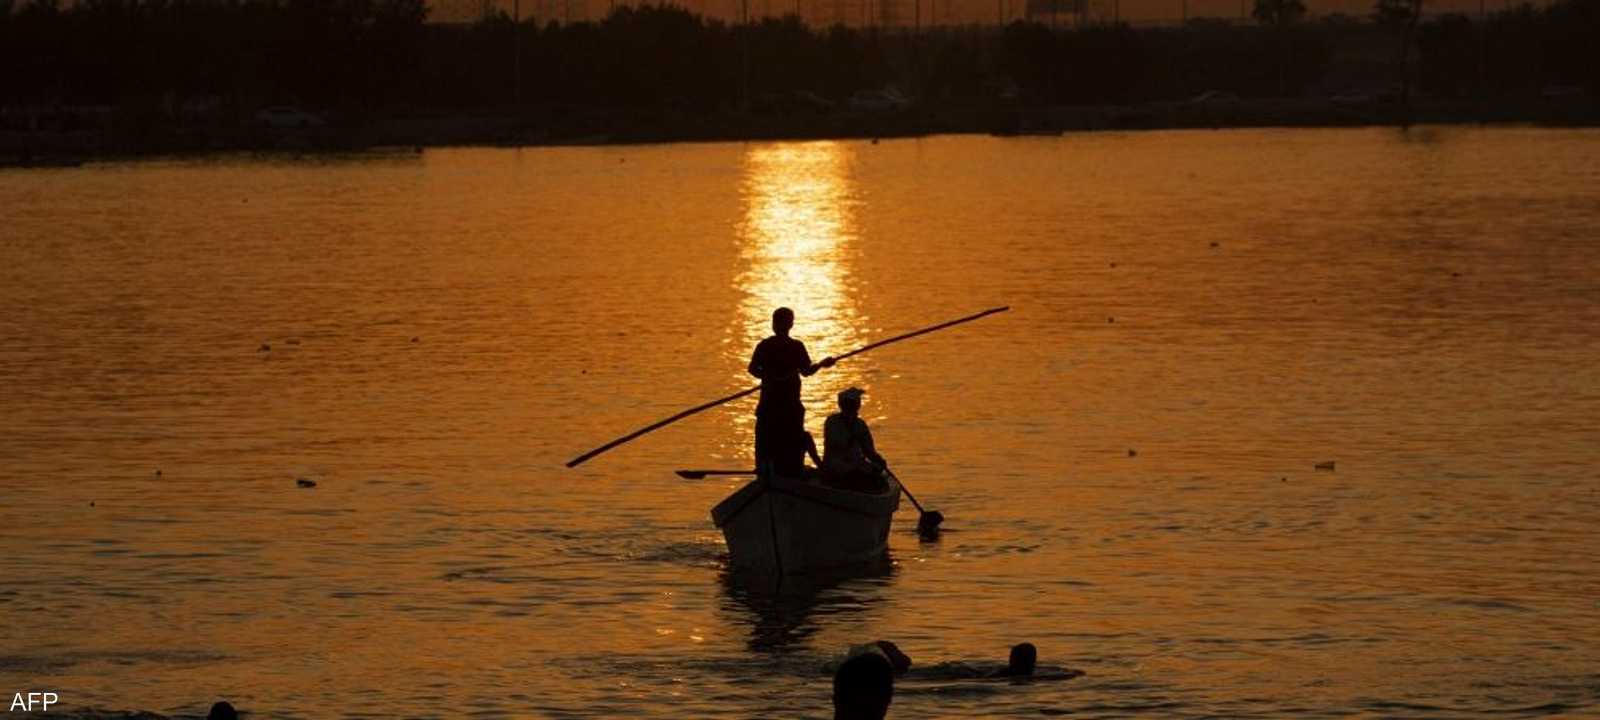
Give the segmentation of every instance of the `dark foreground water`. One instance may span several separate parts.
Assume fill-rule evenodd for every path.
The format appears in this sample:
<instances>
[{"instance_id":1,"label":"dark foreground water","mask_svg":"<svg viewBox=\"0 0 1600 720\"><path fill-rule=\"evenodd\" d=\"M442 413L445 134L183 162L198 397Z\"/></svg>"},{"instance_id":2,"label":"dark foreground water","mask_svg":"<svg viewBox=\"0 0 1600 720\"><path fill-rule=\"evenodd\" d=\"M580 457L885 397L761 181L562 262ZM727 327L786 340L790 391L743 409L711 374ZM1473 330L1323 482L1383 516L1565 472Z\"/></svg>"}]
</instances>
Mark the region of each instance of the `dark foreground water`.
<instances>
[{"instance_id":1,"label":"dark foreground water","mask_svg":"<svg viewBox=\"0 0 1600 720\"><path fill-rule=\"evenodd\" d=\"M1086 670L1080 680L1010 684L923 675L900 682L891 717L1503 717L1600 715L1600 132L1428 128L1113 134L1026 140L956 137L906 141L430 152L303 160L239 157L0 173L0 694L54 690L68 715L98 710L194 715L224 697L257 717L827 717L825 661L851 643L892 638L921 666L996 661L1019 639L1037 643L1043 664ZM751 383L742 368L773 306L798 310L798 334L818 357L1001 303L1013 312L850 360L806 385L814 431L839 388L861 385L880 445L921 500L949 516L941 543L919 544L909 503L893 536L890 572L773 600L728 581L708 509L740 481L678 479L673 468L749 466L750 402L695 417L570 471L562 461L626 430Z\"/></svg>"}]
</instances>

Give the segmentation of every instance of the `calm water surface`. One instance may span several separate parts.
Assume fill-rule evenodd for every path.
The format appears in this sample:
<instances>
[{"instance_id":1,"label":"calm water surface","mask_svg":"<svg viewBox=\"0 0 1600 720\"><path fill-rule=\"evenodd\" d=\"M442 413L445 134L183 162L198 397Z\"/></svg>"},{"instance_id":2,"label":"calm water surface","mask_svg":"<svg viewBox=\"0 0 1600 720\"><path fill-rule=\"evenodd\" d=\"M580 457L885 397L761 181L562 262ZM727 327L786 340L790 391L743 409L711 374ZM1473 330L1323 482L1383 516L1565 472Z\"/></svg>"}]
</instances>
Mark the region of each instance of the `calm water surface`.
<instances>
[{"instance_id":1,"label":"calm water surface","mask_svg":"<svg viewBox=\"0 0 1600 720\"><path fill-rule=\"evenodd\" d=\"M1600 132L1527 129L1247 131L578 149L466 150L312 159L238 157L0 173L0 691L55 690L70 713L92 709L196 715L221 696L259 717L827 717L825 661L851 643L892 638L921 665L999 661L1014 641L1035 641L1044 664L1085 669L1084 679L1015 685L914 675L898 685L892 717L1600 716ZM941 543L919 544L909 503L891 539L893 571L774 600L729 581L709 510L739 479L679 480L674 468L749 466L753 401L702 414L570 471L563 460L644 423L752 383L742 368L776 304L797 308L797 333L818 357L1001 303L1014 312L849 360L806 384L814 432L839 388L861 385L880 445L921 500L949 516Z\"/></svg>"}]
</instances>

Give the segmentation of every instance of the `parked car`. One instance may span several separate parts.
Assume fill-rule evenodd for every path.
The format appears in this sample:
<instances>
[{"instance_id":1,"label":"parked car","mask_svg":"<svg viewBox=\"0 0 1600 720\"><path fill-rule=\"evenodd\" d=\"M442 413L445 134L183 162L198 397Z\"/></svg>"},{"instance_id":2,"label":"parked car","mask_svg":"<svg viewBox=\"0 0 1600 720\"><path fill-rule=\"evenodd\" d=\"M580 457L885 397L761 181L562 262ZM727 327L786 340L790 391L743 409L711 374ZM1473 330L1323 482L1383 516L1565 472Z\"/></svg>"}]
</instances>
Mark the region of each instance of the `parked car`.
<instances>
[{"instance_id":1,"label":"parked car","mask_svg":"<svg viewBox=\"0 0 1600 720\"><path fill-rule=\"evenodd\" d=\"M1551 100L1582 99L1587 95L1587 91L1582 86L1568 85L1547 85L1542 89L1541 94L1544 99Z\"/></svg>"},{"instance_id":2,"label":"parked car","mask_svg":"<svg viewBox=\"0 0 1600 720\"><path fill-rule=\"evenodd\" d=\"M892 88L886 88L878 91L866 90L858 91L849 98L848 105L850 110L860 112L892 112L906 109L911 104L909 100Z\"/></svg>"},{"instance_id":3,"label":"parked car","mask_svg":"<svg viewBox=\"0 0 1600 720\"><path fill-rule=\"evenodd\" d=\"M1202 105L1225 104L1236 103L1240 101L1240 97L1236 94L1231 92L1214 90L1210 90L1199 94L1189 100L1188 103L1192 105Z\"/></svg>"},{"instance_id":4,"label":"parked car","mask_svg":"<svg viewBox=\"0 0 1600 720\"><path fill-rule=\"evenodd\" d=\"M806 91L797 91L791 95L795 104L806 109L820 114L831 112L835 109L835 103L814 93Z\"/></svg>"},{"instance_id":5,"label":"parked car","mask_svg":"<svg viewBox=\"0 0 1600 720\"><path fill-rule=\"evenodd\" d=\"M272 106L256 112L255 119L258 124L268 127L280 129L287 128L307 128L322 127L326 125L326 121L320 117L292 106Z\"/></svg>"},{"instance_id":6,"label":"parked car","mask_svg":"<svg viewBox=\"0 0 1600 720\"><path fill-rule=\"evenodd\" d=\"M805 114L820 115L830 113L834 108L834 103L810 92L801 91L786 93L764 93L753 99L752 107L757 113L780 114Z\"/></svg>"}]
</instances>

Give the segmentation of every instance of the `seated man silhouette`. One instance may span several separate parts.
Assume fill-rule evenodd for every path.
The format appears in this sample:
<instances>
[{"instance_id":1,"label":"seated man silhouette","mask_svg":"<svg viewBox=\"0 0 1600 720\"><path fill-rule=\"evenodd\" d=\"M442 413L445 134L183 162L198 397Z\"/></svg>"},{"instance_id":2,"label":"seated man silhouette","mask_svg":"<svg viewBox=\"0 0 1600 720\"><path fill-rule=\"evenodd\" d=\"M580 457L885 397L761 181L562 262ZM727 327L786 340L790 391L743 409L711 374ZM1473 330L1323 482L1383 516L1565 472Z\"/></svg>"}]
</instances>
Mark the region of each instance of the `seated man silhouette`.
<instances>
[{"instance_id":1,"label":"seated man silhouette","mask_svg":"<svg viewBox=\"0 0 1600 720\"><path fill-rule=\"evenodd\" d=\"M863 390L852 387L837 394L840 411L829 416L824 423L824 447L822 467L826 483L836 487L863 492L880 492L888 486L884 478L887 462L876 450L870 430L864 420L859 417Z\"/></svg>"}]
</instances>

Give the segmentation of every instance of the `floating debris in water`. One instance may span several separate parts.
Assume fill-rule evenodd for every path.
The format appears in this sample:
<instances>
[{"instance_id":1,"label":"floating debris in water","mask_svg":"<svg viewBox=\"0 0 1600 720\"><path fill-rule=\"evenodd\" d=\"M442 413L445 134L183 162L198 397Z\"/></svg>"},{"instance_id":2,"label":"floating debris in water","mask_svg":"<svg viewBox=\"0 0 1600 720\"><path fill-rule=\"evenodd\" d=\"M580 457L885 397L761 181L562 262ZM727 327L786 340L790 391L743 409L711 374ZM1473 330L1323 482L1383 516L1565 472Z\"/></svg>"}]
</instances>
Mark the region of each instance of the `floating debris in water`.
<instances>
[{"instance_id":1,"label":"floating debris in water","mask_svg":"<svg viewBox=\"0 0 1600 720\"><path fill-rule=\"evenodd\" d=\"M1113 323L1115 323L1115 318L1112 316L1108 316L1106 320L1108 324Z\"/></svg>"},{"instance_id":2,"label":"floating debris in water","mask_svg":"<svg viewBox=\"0 0 1600 720\"><path fill-rule=\"evenodd\" d=\"M1320 471L1335 471L1335 461L1329 461L1319 462L1314 465L1314 469Z\"/></svg>"},{"instance_id":3,"label":"floating debris in water","mask_svg":"<svg viewBox=\"0 0 1600 720\"><path fill-rule=\"evenodd\" d=\"M1220 247L1220 243L1216 241L1212 241L1209 245L1210 248L1218 248Z\"/></svg>"},{"instance_id":4,"label":"floating debris in water","mask_svg":"<svg viewBox=\"0 0 1600 720\"><path fill-rule=\"evenodd\" d=\"M317 486L316 482L312 480L304 478L300 478L296 480L297 486L301 488L313 488Z\"/></svg>"},{"instance_id":5,"label":"floating debris in water","mask_svg":"<svg viewBox=\"0 0 1600 720\"><path fill-rule=\"evenodd\" d=\"M419 343L420 341L420 337L418 336L413 336L410 340L411 343Z\"/></svg>"},{"instance_id":6,"label":"floating debris in water","mask_svg":"<svg viewBox=\"0 0 1600 720\"><path fill-rule=\"evenodd\" d=\"M1130 448L1127 452L1128 457L1136 457L1138 452L1134 449Z\"/></svg>"},{"instance_id":7,"label":"floating debris in water","mask_svg":"<svg viewBox=\"0 0 1600 720\"><path fill-rule=\"evenodd\" d=\"M267 343L263 343L258 347L258 352L267 352L271 350L271 346Z\"/></svg>"},{"instance_id":8,"label":"floating debris in water","mask_svg":"<svg viewBox=\"0 0 1600 720\"><path fill-rule=\"evenodd\" d=\"M1109 265L1110 268L1115 268L1119 265L1115 262L1110 262Z\"/></svg>"},{"instance_id":9,"label":"floating debris in water","mask_svg":"<svg viewBox=\"0 0 1600 720\"><path fill-rule=\"evenodd\" d=\"M163 472L159 469L158 469L154 471L154 475L157 477L162 477Z\"/></svg>"},{"instance_id":10,"label":"floating debris in water","mask_svg":"<svg viewBox=\"0 0 1600 720\"><path fill-rule=\"evenodd\" d=\"M89 504L90 507L95 507L96 505L95 501L91 500Z\"/></svg>"}]
</instances>

